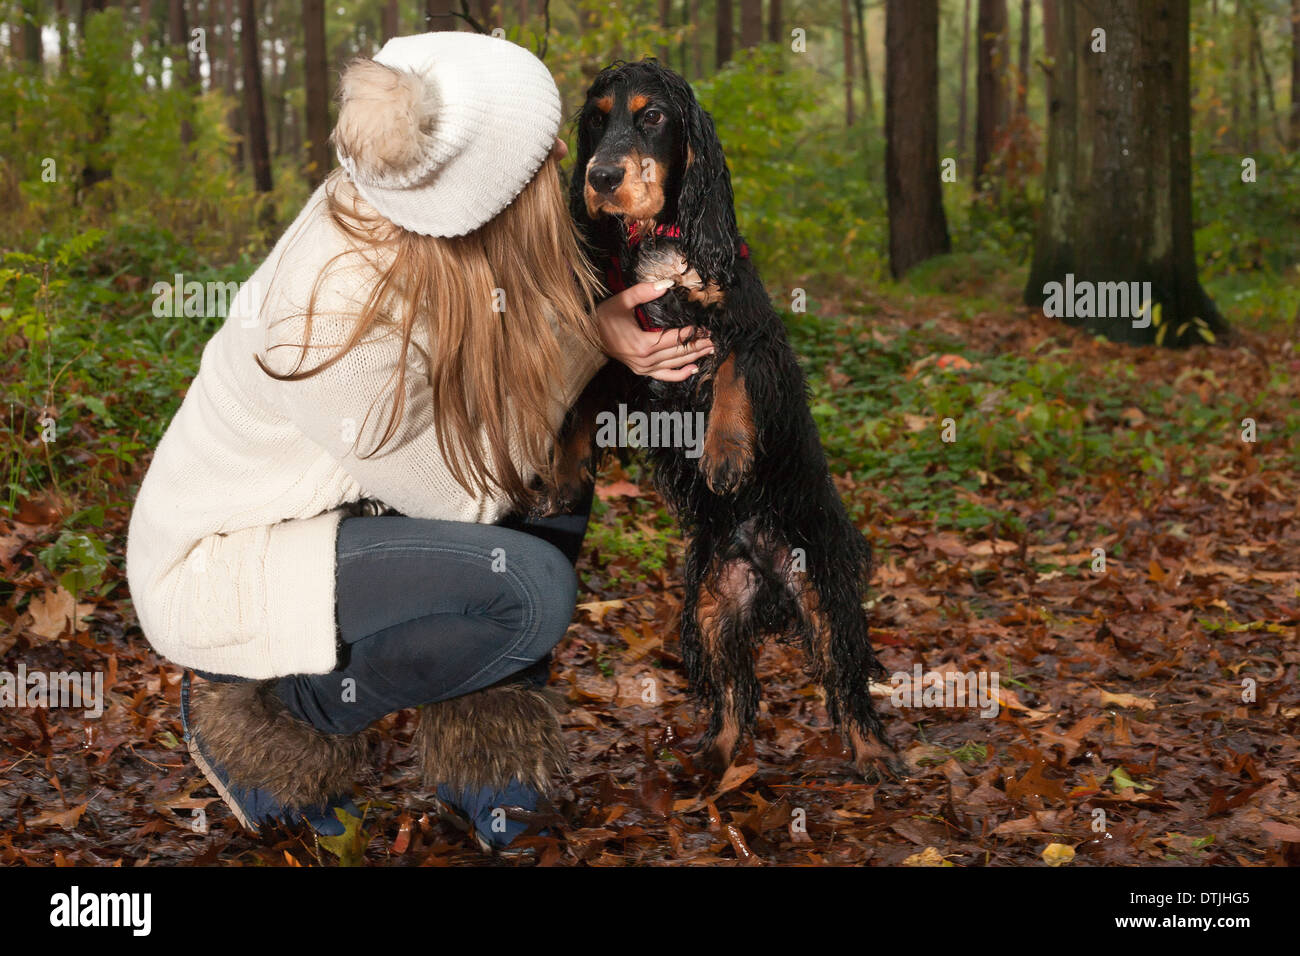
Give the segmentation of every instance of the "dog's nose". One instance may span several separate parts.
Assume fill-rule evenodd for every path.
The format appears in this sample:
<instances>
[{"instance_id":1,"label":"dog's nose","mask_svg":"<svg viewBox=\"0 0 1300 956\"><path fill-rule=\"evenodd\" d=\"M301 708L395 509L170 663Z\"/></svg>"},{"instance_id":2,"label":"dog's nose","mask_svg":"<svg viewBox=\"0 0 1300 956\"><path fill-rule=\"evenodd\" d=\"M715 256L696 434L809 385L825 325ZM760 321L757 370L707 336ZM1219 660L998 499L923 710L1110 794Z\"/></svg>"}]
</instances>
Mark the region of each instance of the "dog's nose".
<instances>
[{"instance_id":1,"label":"dog's nose","mask_svg":"<svg viewBox=\"0 0 1300 956\"><path fill-rule=\"evenodd\" d=\"M610 193L619 187L623 181L625 172L621 165L598 165L590 168L588 175L589 182L596 191L602 193Z\"/></svg>"}]
</instances>

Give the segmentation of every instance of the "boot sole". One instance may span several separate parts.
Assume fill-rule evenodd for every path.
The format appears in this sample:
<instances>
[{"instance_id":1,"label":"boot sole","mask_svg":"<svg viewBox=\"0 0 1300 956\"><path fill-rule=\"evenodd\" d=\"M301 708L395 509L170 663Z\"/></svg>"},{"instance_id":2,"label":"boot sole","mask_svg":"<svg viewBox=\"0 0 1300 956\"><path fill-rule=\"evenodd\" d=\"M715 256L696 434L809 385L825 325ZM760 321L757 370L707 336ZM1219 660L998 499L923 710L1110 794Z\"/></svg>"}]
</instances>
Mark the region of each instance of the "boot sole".
<instances>
[{"instance_id":1,"label":"boot sole","mask_svg":"<svg viewBox=\"0 0 1300 956\"><path fill-rule=\"evenodd\" d=\"M231 793L227 786L223 784L211 765L201 752L196 738L192 733L188 742L189 752L193 761L200 770L208 782L216 791L240 824L255 835L260 835L260 829L252 823Z\"/></svg>"}]
</instances>

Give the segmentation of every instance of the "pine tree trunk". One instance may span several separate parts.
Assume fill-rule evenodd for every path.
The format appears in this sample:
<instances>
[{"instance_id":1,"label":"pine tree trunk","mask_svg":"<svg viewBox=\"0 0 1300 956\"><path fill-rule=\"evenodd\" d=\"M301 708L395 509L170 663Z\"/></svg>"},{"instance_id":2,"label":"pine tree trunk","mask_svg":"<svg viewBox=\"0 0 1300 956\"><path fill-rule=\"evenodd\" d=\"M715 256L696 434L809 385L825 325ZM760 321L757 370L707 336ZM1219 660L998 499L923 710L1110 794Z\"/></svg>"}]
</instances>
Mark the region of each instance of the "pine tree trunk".
<instances>
[{"instance_id":1,"label":"pine tree trunk","mask_svg":"<svg viewBox=\"0 0 1300 956\"><path fill-rule=\"evenodd\" d=\"M1024 115L1027 111L1027 102L1029 82L1029 65L1031 44L1030 33L1032 18L1032 0L1022 0L1021 12L1019 55L1018 62L1019 84L1017 92L1017 105L1016 110L1018 115Z\"/></svg>"},{"instance_id":2,"label":"pine tree trunk","mask_svg":"<svg viewBox=\"0 0 1300 956\"><path fill-rule=\"evenodd\" d=\"M717 0L716 7L716 68L720 69L731 60L734 48L733 21L734 21L732 0Z\"/></svg>"},{"instance_id":3,"label":"pine tree trunk","mask_svg":"<svg viewBox=\"0 0 1300 956\"><path fill-rule=\"evenodd\" d=\"M1291 0L1291 29L1292 43L1291 66L1291 101L1290 136L1292 149L1300 151L1300 0Z\"/></svg>"},{"instance_id":4,"label":"pine tree trunk","mask_svg":"<svg viewBox=\"0 0 1300 956\"><path fill-rule=\"evenodd\" d=\"M243 70L244 97L249 129L248 150L257 191L268 193L273 189L265 107L263 96L261 64L261 51L258 38L256 0L239 0L241 33L241 54Z\"/></svg>"},{"instance_id":5,"label":"pine tree trunk","mask_svg":"<svg viewBox=\"0 0 1300 956\"><path fill-rule=\"evenodd\" d=\"M307 147L307 180L312 187L319 185L330 169L329 137L329 66L326 51L325 0L303 0L305 112Z\"/></svg>"},{"instance_id":6,"label":"pine tree trunk","mask_svg":"<svg viewBox=\"0 0 1300 956\"><path fill-rule=\"evenodd\" d=\"M168 14L169 42L175 56L183 58L184 67L180 69L180 63L174 65L172 73L175 83L186 93L187 99L181 121L180 130L181 142L186 145L191 143L194 136L190 116L190 110L193 91L194 67L188 50L189 34L186 8L184 0L169 0Z\"/></svg>"},{"instance_id":7,"label":"pine tree trunk","mask_svg":"<svg viewBox=\"0 0 1300 956\"><path fill-rule=\"evenodd\" d=\"M971 0L965 0L963 12L963 34L960 64L960 91L957 151L959 166L964 170L967 153L968 111L968 91L970 32L970 12Z\"/></svg>"},{"instance_id":8,"label":"pine tree trunk","mask_svg":"<svg viewBox=\"0 0 1300 956\"><path fill-rule=\"evenodd\" d=\"M977 26L978 39L976 137L975 150L975 181L981 184L995 151L998 132L1004 124L1006 105L1005 73L1006 59L1005 55L1007 22L1006 0L979 0Z\"/></svg>"},{"instance_id":9,"label":"pine tree trunk","mask_svg":"<svg viewBox=\"0 0 1300 956\"><path fill-rule=\"evenodd\" d=\"M458 0L426 0L425 7L423 32L437 32L457 30L463 28L468 29L463 20L452 15L453 11L460 12L460 5Z\"/></svg>"},{"instance_id":10,"label":"pine tree trunk","mask_svg":"<svg viewBox=\"0 0 1300 956\"><path fill-rule=\"evenodd\" d=\"M938 154L938 0L886 0L885 122L886 126L886 182L890 237L890 272L897 278L922 261L950 251L951 246L943 207Z\"/></svg>"},{"instance_id":11,"label":"pine tree trunk","mask_svg":"<svg viewBox=\"0 0 1300 956\"><path fill-rule=\"evenodd\" d=\"M857 32L857 39L858 57L863 81L865 113L868 124L874 126L875 122L873 86L867 42L867 33L865 19L864 0L854 0L854 9Z\"/></svg>"},{"instance_id":12,"label":"pine tree trunk","mask_svg":"<svg viewBox=\"0 0 1300 956\"><path fill-rule=\"evenodd\" d=\"M658 0L658 22L661 32L666 33L672 28L672 0ZM665 40L657 46L657 58L663 65L671 67L671 48L669 42Z\"/></svg>"},{"instance_id":13,"label":"pine tree trunk","mask_svg":"<svg viewBox=\"0 0 1300 956\"><path fill-rule=\"evenodd\" d=\"M1105 54L1091 53L1088 39L1094 23L1080 4L1061 4L1052 101L1050 105L1045 193L1025 302L1040 308L1062 289L1090 282L1091 302L1061 294L1056 305L1075 312L1061 320L1122 342L1155 342L1158 326L1153 317L1147 328L1133 328L1134 312L1141 312L1142 301L1127 301L1129 287L1096 287L1101 283L1150 283L1150 301L1161 306L1160 324L1167 324L1166 345L1203 341L1193 320L1199 318L1215 333L1226 331L1226 324L1199 284L1193 247L1190 136L1189 15L1186 0L1111 0L1108 10Z\"/></svg>"},{"instance_id":14,"label":"pine tree trunk","mask_svg":"<svg viewBox=\"0 0 1300 956\"><path fill-rule=\"evenodd\" d=\"M843 46L844 73L845 117L846 127L852 127L855 121L853 89L854 85L854 72L853 57L854 39L849 0L841 0L841 19Z\"/></svg>"},{"instance_id":15,"label":"pine tree trunk","mask_svg":"<svg viewBox=\"0 0 1300 956\"><path fill-rule=\"evenodd\" d=\"M741 13L740 32L740 44L742 49L752 48L762 43L762 0L740 0Z\"/></svg>"},{"instance_id":16,"label":"pine tree trunk","mask_svg":"<svg viewBox=\"0 0 1300 956\"><path fill-rule=\"evenodd\" d=\"M1056 55L1056 39L1058 35L1059 19L1059 0L1043 0L1043 18L1044 54L1050 65ZM1053 73L1050 69L1045 74L1045 99L1049 112L1053 94L1052 89Z\"/></svg>"}]
</instances>

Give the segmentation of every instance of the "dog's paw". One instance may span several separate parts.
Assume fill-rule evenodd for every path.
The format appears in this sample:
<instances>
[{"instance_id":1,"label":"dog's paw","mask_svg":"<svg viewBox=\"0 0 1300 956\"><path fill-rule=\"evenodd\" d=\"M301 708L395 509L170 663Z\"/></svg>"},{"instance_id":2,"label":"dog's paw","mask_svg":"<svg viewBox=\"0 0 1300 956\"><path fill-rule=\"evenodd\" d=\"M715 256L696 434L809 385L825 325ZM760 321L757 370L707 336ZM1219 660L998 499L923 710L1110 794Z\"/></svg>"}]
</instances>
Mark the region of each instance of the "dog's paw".
<instances>
[{"instance_id":1,"label":"dog's paw","mask_svg":"<svg viewBox=\"0 0 1300 956\"><path fill-rule=\"evenodd\" d=\"M717 495L729 494L737 489L748 472L753 459L748 436L744 434L732 434L723 429L710 428L706 436L705 446L700 459L700 469L710 490Z\"/></svg>"}]
</instances>

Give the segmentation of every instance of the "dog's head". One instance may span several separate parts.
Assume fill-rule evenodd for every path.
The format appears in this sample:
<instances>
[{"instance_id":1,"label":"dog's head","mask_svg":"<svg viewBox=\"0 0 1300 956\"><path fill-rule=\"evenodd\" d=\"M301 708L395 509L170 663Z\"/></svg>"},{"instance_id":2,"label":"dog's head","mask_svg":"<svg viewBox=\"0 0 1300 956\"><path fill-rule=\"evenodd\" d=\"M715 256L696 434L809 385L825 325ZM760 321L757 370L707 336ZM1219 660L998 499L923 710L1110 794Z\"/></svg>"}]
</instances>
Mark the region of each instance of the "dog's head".
<instances>
[{"instance_id":1,"label":"dog's head","mask_svg":"<svg viewBox=\"0 0 1300 956\"><path fill-rule=\"evenodd\" d=\"M601 72L590 87L578 121L578 147L570 194L572 213L579 221L613 217L648 234L656 225L678 225L682 231L681 246L688 262L706 279L729 277L739 243L729 171L710 115L700 107L688 83L679 75L648 59L633 63L617 63Z\"/></svg>"}]
</instances>

